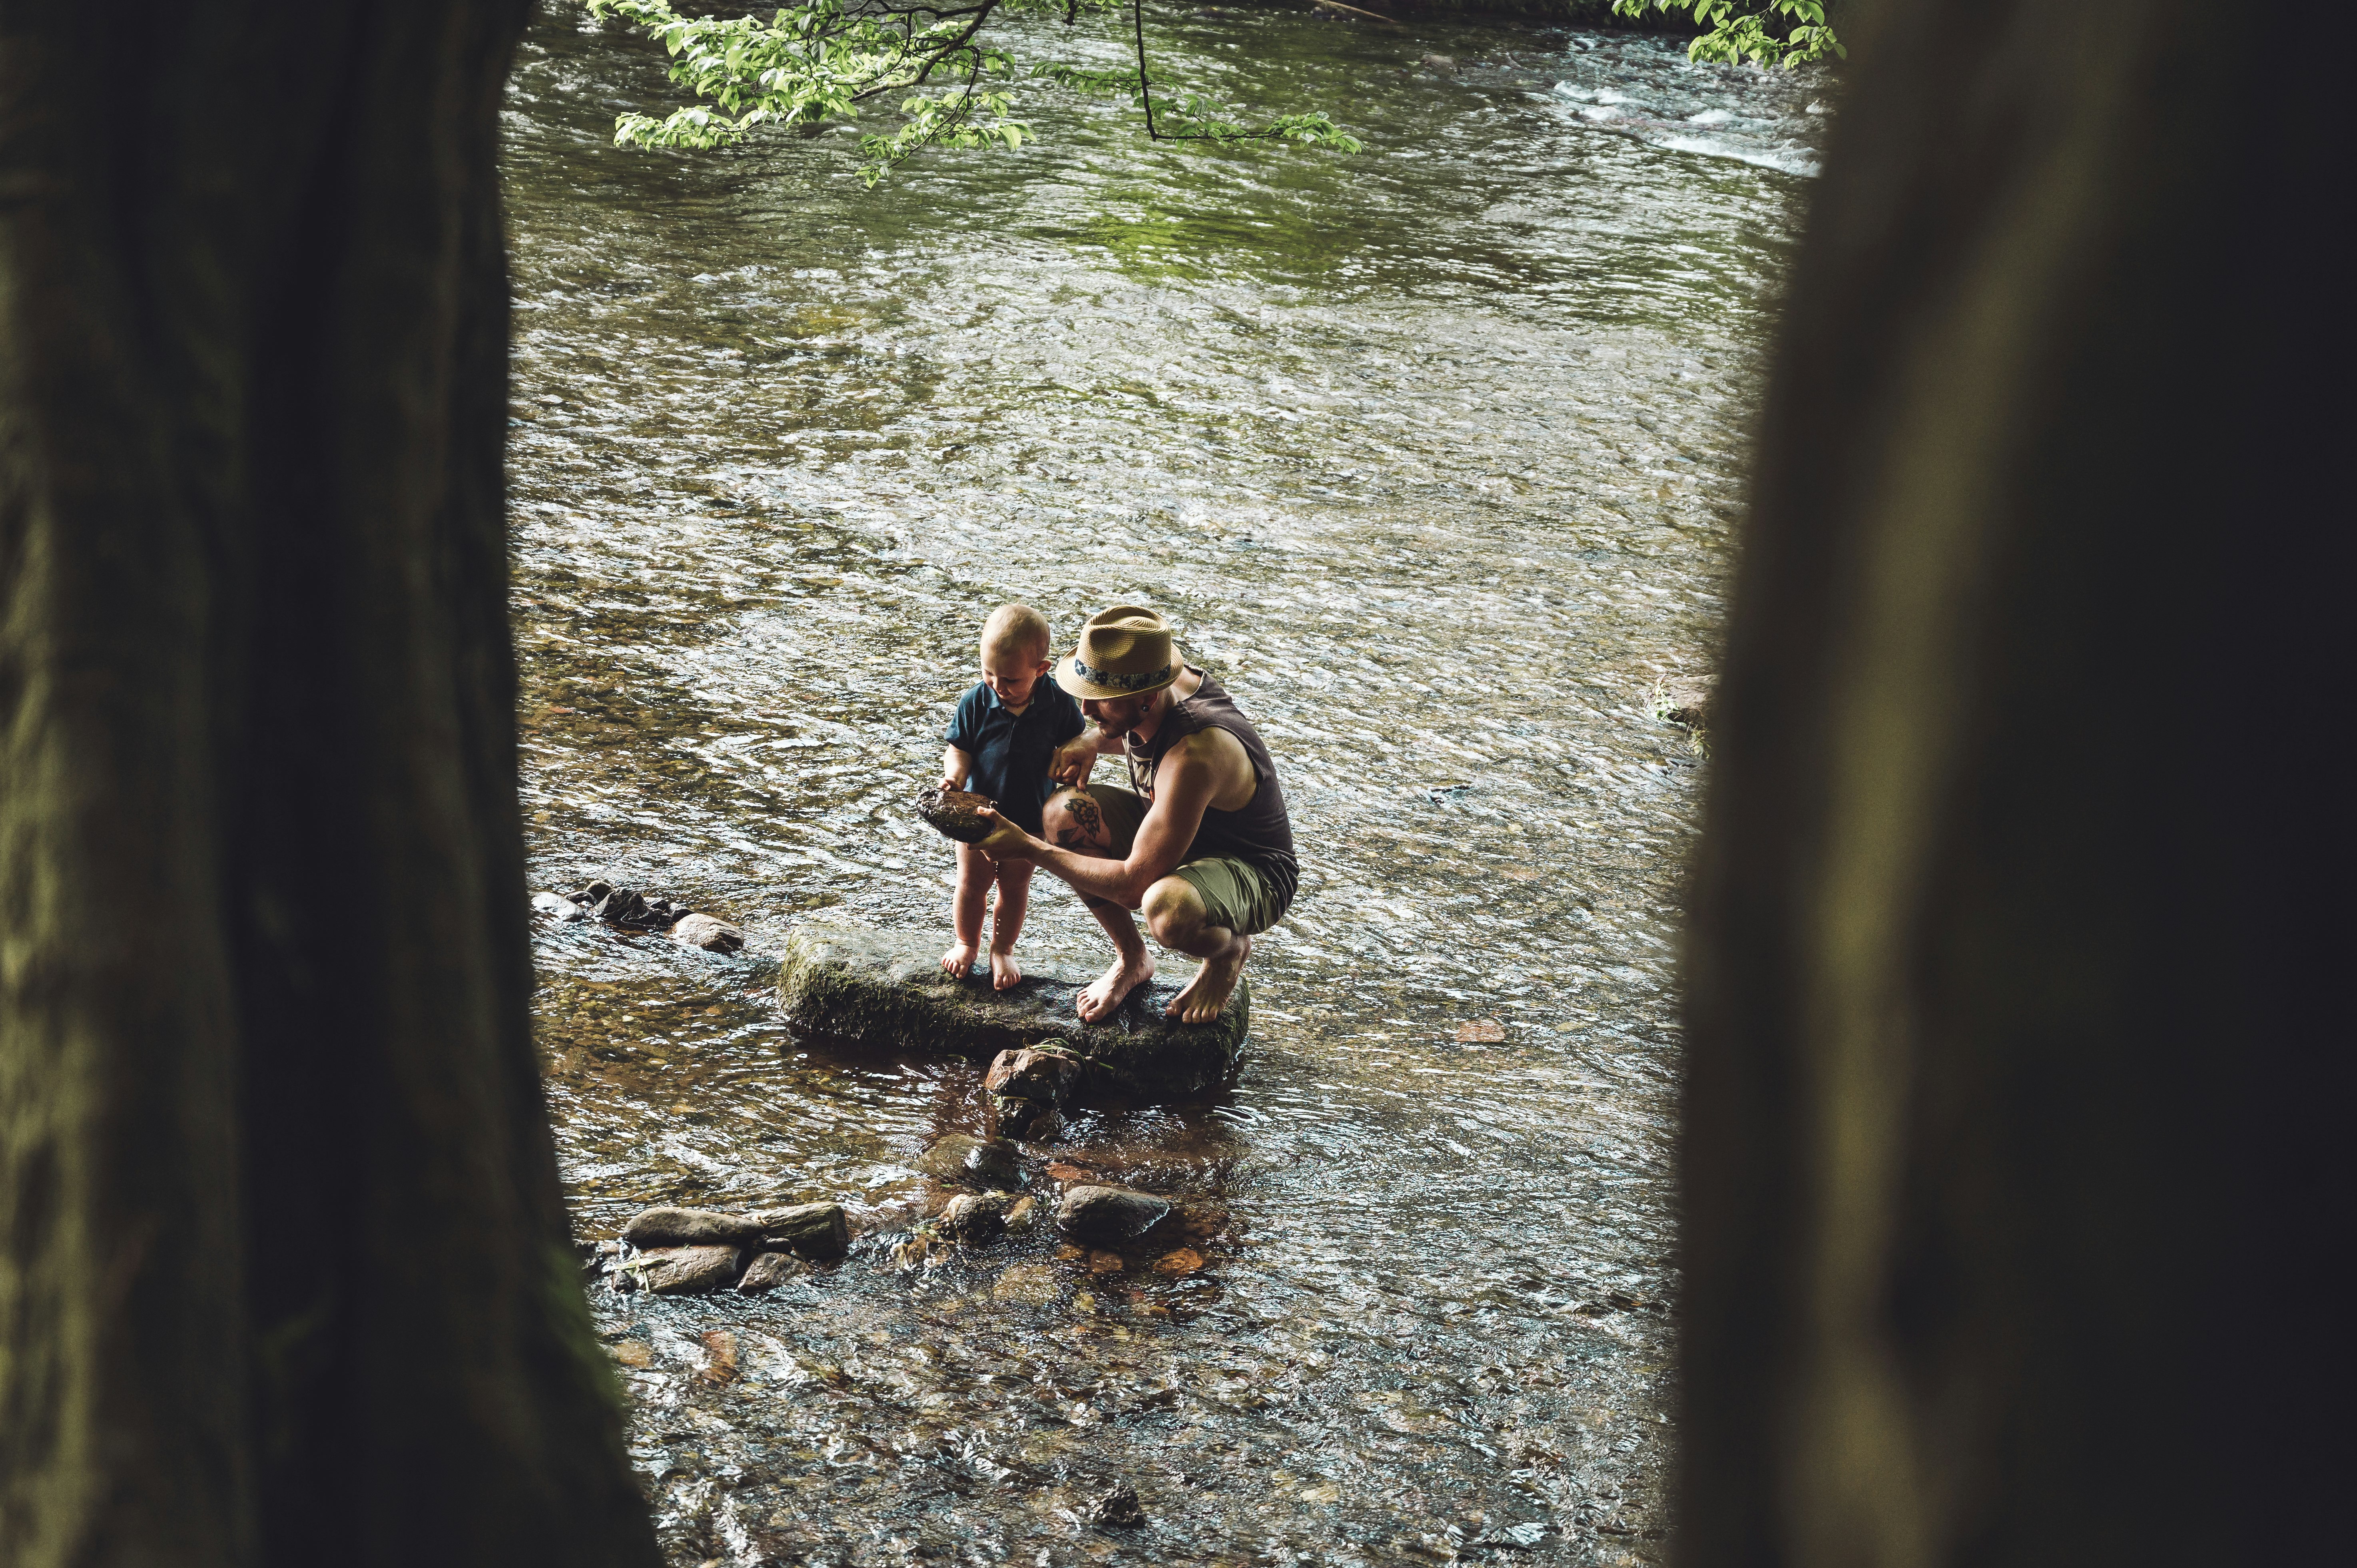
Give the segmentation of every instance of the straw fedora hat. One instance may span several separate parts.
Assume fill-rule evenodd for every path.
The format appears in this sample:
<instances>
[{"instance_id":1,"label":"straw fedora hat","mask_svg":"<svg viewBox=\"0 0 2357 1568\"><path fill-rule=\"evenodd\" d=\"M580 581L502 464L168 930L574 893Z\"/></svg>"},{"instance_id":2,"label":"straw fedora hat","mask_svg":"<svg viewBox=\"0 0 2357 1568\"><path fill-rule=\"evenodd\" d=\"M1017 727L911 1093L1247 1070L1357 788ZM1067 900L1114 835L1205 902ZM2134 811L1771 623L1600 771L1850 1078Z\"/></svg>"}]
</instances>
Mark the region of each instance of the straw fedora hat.
<instances>
[{"instance_id":1,"label":"straw fedora hat","mask_svg":"<svg viewBox=\"0 0 2357 1568\"><path fill-rule=\"evenodd\" d=\"M1055 681L1064 691L1078 698L1102 700L1145 695L1170 685L1181 671L1170 626L1155 610L1135 606L1118 606L1103 610L1084 624L1077 649L1055 668Z\"/></svg>"}]
</instances>

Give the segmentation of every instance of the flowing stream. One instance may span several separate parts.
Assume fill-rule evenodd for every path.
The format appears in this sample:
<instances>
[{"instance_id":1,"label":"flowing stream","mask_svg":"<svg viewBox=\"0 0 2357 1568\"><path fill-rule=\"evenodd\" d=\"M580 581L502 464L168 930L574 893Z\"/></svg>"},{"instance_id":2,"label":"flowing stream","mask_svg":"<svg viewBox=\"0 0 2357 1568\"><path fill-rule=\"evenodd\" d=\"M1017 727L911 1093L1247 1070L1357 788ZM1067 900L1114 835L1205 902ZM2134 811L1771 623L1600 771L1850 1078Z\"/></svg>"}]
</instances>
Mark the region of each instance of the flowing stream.
<instances>
[{"instance_id":1,"label":"flowing stream","mask_svg":"<svg viewBox=\"0 0 2357 1568\"><path fill-rule=\"evenodd\" d=\"M848 1261L764 1296L592 1297L628 1393L631 1445L673 1563L1611 1563L1658 1559L1671 1446L1677 903L1703 759L1652 707L1661 682L1707 671L1763 331L1818 144L1824 81L1695 66L1661 40L1472 26L1350 27L1292 12L1172 14L1149 31L1164 73L1270 110L1328 105L1369 144L1356 158L1150 146L1126 110L1041 89L1024 102L1039 139L1016 155L931 154L866 193L854 134L778 134L726 155L642 155L608 145L614 113L673 102L652 48L559 5L527 41L506 116L518 345L511 473L525 797L537 886L608 877L741 922L749 950L725 959L592 925L540 931L537 1025L577 1233L608 1238L641 1205L845 1201L865 1234ZM979 1069L956 1059L841 1058L798 1046L774 1011L775 954L809 916L946 930L951 848L912 817L989 609L1013 598L1046 611L1060 644L1106 603L1155 604L1255 719L1280 760L1305 861L1301 899L1253 957L1254 1032L1241 1083L1212 1102L1080 1117L1049 1153L1144 1186L1218 1201L1232 1217L1199 1273L1089 1273L1043 1228L903 1267L890 1252L927 1191L908 1163L942 1133L982 1128ZM1040 877L1022 954L1101 965L1103 942L1070 893ZM1134 1485L1146 1524L1092 1528L1090 1498Z\"/></svg>"}]
</instances>

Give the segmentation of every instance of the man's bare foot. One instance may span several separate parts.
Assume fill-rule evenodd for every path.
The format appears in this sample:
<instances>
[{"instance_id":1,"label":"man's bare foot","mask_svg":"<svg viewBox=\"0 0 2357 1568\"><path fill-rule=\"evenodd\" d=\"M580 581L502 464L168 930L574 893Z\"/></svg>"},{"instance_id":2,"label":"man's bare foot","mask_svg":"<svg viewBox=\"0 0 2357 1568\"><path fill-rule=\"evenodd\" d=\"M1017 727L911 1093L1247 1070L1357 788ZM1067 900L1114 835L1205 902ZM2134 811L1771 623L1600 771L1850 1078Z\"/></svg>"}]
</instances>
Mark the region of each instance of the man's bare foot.
<instances>
[{"instance_id":1,"label":"man's bare foot","mask_svg":"<svg viewBox=\"0 0 2357 1568\"><path fill-rule=\"evenodd\" d=\"M1012 953L992 950L988 956L994 988L1000 991L1010 989L1022 980L1022 972Z\"/></svg>"},{"instance_id":2,"label":"man's bare foot","mask_svg":"<svg viewBox=\"0 0 2357 1568\"><path fill-rule=\"evenodd\" d=\"M1152 954L1141 951L1134 961L1118 958L1101 978L1080 993L1076 1001L1077 1011L1085 1021L1094 1022L1112 1015L1132 990L1149 980L1157 969Z\"/></svg>"},{"instance_id":3,"label":"man's bare foot","mask_svg":"<svg viewBox=\"0 0 2357 1568\"><path fill-rule=\"evenodd\" d=\"M1219 1017L1233 992L1252 947L1250 937L1239 936L1234 946L1225 953L1205 960L1195 976L1167 1006L1166 1014L1188 1024L1208 1023Z\"/></svg>"},{"instance_id":4,"label":"man's bare foot","mask_svg":"<svg viewBox=\"0 0 2357 1568\"><path fill-rule=\"evenodd\" d=\"M952 978L962 981L967 978L976 959L979 950L978 944L960 942L952 944L945 952L941 960L942 969Z\"/></svg>"}]
</instances>

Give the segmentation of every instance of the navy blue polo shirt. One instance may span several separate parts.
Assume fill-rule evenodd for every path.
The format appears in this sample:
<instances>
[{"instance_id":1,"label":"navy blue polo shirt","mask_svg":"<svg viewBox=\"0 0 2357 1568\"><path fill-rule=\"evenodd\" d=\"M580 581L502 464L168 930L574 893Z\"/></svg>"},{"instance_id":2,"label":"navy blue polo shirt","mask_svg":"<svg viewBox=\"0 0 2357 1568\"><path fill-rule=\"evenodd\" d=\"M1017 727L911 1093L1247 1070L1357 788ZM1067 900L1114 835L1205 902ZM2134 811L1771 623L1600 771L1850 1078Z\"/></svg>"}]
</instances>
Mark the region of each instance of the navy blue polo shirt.
<instances>
[{"instance_id":1,"label":"navy blue polo shirt","mask_svg":"<svg viewBox=\"0 0 2357 1568\"><path fill-rule=\"evenodd\" d=\"M1048 774L1054 750L1083 731L1086 723L1076 700L1054 682L1051 676L1042 675L1034 684L1029 704L1019 717L1009 710L985 682L977 683L962 700L946 736L947 744L975 759L966 788L997 800L1001 815L1033 835L1041 832L1042 806L1056 788Z\"/></svg>"}]
</instances>

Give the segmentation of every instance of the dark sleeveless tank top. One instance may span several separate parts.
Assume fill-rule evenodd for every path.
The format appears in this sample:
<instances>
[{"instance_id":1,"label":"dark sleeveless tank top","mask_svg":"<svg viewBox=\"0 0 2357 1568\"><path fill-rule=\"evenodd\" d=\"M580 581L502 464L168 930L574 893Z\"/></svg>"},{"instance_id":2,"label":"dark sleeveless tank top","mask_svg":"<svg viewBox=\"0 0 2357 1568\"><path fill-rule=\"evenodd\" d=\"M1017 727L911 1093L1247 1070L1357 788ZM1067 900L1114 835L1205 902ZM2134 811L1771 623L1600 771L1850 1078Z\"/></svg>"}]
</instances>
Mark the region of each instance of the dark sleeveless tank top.
<instances>
[{"instance_id":1,"label":"dark sleeveless tank top","mask_svg":"<svg viewBox=\"0 0 2357 1568\"><path fill-rule=\"evenodd\" d=\"M1185 859L1231 855L1257 868L1269 879L1282 904L1289 906L1298 886L1298 867L1291 829L1275 765L1267 747L1222 687L1206 674L1194 694L1173 703L1142 757L1134 740L1125 740L1131 789L1151 800L1156 769L1171 746L1182 738L1206 729L1220 728L1235 737L1250 758L1257 783L1254 795L1243 808L1231 811L1207 808Z\"/></svg>"}]
</instances>

